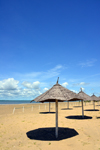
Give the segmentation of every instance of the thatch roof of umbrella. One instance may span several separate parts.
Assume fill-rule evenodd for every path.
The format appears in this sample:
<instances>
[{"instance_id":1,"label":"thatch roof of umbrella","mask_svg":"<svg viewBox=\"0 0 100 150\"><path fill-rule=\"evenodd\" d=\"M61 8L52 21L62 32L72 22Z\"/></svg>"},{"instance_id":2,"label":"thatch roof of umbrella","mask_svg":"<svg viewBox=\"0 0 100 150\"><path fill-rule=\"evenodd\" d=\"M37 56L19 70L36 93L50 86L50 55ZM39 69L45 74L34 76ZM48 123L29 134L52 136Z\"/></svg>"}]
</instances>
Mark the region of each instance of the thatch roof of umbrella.
<instances>
[{"instance_id":1,"label":"thatch roof of umbrella","mask_svg":"<svg viewBox=\"0 0 100 150\"><path fill-rule=\"evenodd\" d=\"M84 114L83 101L84 99L84 101L91 100L91 97L82 91L82 87L81 90L77 95L82 98L80 99L82 103L82 116L84 119Z\"/></svg>"},{"instance_id":2,"label":"thatch roof of umbrella","mask_svg":"<svg viewBox=\"0 0 100 150\"><path fill-rule=\"evenodd\" d=\"M82 87L81 90L78 94L78 95L82 97L84 101L88 101L87 100L91 101L92 100L91 96L87 95L86 93L82 91ZM84 118L84 111L83 104L83 100L82 102L82 115Z\"/></svg>"},{"instance_id":3,"label":"thatch roof of umbrella","mask_svg":"<svg viewBox=\"0 0 100 150\"><path fill-rule=\"evenodd\" d=\"M82 99L82 97L72 91L71 91L57 83L53 86L53 87L44 93L39 96L30 102L34 101L39 102L55 102L55 100L62 101L74 100L78 100Z\"/></svg>"},{"instance_id":4,"label":"thatch roof of umbrella","mask_svg":"<svg viewBox=\"0 0 100 150\"><path fill-rule=\"evenodd\" d=\"M100 99L100 98L96 96L93 94L91 97L93 101L99 101Z\"/></svg>"},{"instance_id":5,"label":"thatch roof of umbrella","mask_svg":"<svg viewBox=\"0 0 100 150\"><path fill-rule=\"evenodd\" d=\"M94 104L94 111L95 109L95 102L100 100L99 97L98 97L93 94L91 97L92 100Z\"/></svg>"},{"instance_id":6,"label":"thatch roof of umbrella","mask_svg":"<svg viewBox=\"0 0 100 150\"><path fill-rule=\"evenodd\" d=\"M78 94L78 95L82 97L84 101L88 101L87 100L91 101L92 100L91 96L90 96L84 92L82 91L82 87L81 90Z\"/></svg>"},{"instance_id":7,"label":"thatch roof of umbrella","mask_svg":"<svg viewBox=\"0 0 100 150\"><path fill-rule=\"evenodd\" d=\"M56 133L56 139L58 136L58 101L63 101L61 102L69 100L75 100L82 99L80 96L73 92L65 88L59 84L58 85L58 81L57 79L57 83L50 89L33 100L30 102L34 101L39 102L56 102L56 130L55 135Z\"/></svg>"}]
</instances>

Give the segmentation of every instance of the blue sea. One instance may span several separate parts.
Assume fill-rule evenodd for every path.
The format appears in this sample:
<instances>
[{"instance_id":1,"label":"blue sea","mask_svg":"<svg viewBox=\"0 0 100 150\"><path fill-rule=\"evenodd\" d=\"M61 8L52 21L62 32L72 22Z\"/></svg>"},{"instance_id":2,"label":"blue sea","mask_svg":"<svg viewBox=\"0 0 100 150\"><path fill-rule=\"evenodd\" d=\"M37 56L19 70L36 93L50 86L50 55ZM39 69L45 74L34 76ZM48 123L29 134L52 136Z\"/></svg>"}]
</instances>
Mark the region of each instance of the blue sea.
<instances>
[{"instance_id":1,"label":"blue sea","mask_svg":"<svg viewBox=\"0 0 100 150\"><path fill-rule=\"evenodd\" d=\"M31 100L0 100L0 105L3 104L29 104ZM33 101L32 103L37 103Z\"/></svg>"},{"instance_id":2,"label":"blue sea","mask_svg":"<svg viewBox=\"0 0 100 150\"><path fill-rule=\"evenodd\" d=\"M0 100L0 105L4 105L5 104L6 105L6 104L31 104L30 102L31 102L31 100ZM34 101L32 103L37 103L37 102ZM71 102L73 102L72 100ZM48 103L47 101L46 103ZM64 101L67 102L67 101ZM38 102L38 103L40 103ZM77 102L77 101L76 101Z\"/></svg>"}]
</instances>

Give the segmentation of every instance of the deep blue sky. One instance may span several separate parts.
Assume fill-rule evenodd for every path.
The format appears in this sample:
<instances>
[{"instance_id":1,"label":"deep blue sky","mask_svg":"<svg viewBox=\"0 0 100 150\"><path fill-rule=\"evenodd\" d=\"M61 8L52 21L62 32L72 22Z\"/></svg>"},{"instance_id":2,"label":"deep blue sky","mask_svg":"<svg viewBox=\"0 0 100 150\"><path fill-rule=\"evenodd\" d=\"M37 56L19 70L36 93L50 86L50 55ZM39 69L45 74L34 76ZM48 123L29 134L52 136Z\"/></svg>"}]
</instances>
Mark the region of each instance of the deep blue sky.
<instances>
[{"instance_id":1,"label":"deep blue sky","mask_svg":"<svg viewBox=\"0 0 100 150\"><path fill-rule=\"evenodd\" d=\"M58 76L60 76L59 83L71 90L79 92L81 86L87 94L92 95L94 92L98 97L100 94L100 0L47 0L7 0L0 0L0 99L32 99L41 93L48 89L54 84L55 84Z\"/></svg>"}]
</instances>

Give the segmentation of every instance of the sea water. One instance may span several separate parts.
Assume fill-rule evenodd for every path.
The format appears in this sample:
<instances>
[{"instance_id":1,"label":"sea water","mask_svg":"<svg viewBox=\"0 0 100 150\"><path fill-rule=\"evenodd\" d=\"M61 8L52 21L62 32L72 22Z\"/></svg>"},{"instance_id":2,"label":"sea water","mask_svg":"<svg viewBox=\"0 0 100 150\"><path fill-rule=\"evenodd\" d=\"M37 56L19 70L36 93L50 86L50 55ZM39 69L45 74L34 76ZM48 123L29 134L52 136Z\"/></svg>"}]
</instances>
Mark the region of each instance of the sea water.
<instances>
[{"instance_id":1,"label":"sea water","mask_svg":"<svg viewBox=\"0 0 100 150\"><path fill-rule=\"evenodd\" d=\"M0 105L3 104L28 104L32 101L30 100L0 100ZM32 103L37 103L33 101Z\"/></svg>"}]
</instances>

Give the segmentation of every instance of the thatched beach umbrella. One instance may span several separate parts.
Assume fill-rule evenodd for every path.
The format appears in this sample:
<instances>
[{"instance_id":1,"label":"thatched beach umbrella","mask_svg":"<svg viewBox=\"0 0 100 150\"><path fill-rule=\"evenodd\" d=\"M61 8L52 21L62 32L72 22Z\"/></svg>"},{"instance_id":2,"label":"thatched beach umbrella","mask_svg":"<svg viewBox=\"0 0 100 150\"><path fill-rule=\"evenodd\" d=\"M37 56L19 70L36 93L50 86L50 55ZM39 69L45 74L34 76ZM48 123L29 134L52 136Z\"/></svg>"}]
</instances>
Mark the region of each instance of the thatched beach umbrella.
<instances>
[{"instance_id":1,"label":"thatched beach umbrella","mask_svg":"<svg viewBox=\"0 0 100 150\"><path fill-rule=\"evenodd\" d=\"M94 111L95 109L95 102L100 100L100 98L96 96L94 94L91 96L94 106Z\"/></svg>"},{"instance_id":2,"label":"thatched beach umbrella","mask_svg":"<svg viewBox=\"0 0 100 150\"><path fill-rule=\"evenodd\" d=\"M100 95L98 98L100 102Z\"/></svg>"},{"instance_id":3,"label":"thatched beach umbrella","mask_svg":"<svg viewBox=\"0 0 100 150\"><path fill-rule=\"evenodd\" d=\"M81 91L77 94L83 98L82 103L82 115L84 118L84 112L83 103L83 99L85 101L90 100L88 101L92 100L91 97L82 91L82 87L81 90Z\"/></svg>"},{"instance_id":4,"label":"thatched beach umbrella","mask_svg":"<svg viewBox=\"0 0 100 150\"><path fill-rule=\"evenodd\" d=\"M92 100L91 96L90 96L84 92L82 91L82 87L81 90L78 94L82 97L84 101L91 101Z\"/></svg>"},{"instance_id":5,"label":"thatched beach umbrella","mask_svg":"<svg viewBox=\"0 0 100 150\"><path fill-rule=\"evenodd\" d=\"M98 104L99 107L100 96L97 98L99 99Z\"/></svg>"},{"instance_id":6,"label":"thatched beach umbrella","mask_svg":"<svg viewBox=\"0 0 100 150\"><path fill-rule=\"evenodd\" d=\"M58 81L57 79L57 83L50 89L33 100L31 102L33 101L38 102L55 102L56 108L56 126L55 133L57 139L58 136L58 102L62 102L64 101L76 99L80 99L80 96L79 96L75 93L65 88L59 84L58 85Z\"/></svg>"}]
</instances>

